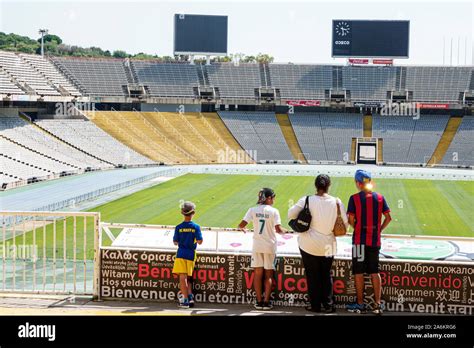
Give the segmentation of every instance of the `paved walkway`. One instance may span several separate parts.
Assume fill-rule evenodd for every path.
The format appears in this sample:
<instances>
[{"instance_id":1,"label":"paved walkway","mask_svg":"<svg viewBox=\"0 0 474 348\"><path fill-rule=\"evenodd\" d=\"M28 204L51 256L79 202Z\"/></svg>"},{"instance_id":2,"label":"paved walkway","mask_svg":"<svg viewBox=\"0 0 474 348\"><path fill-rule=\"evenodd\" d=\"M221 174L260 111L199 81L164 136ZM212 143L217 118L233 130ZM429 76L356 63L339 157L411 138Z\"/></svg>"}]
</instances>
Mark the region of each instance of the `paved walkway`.
<instances>
[{"instance_id":1,"label":"paved walkway","mask_svg":"<svg viewBox=\"0 0 474 348\"><path fill-rule=\"evenodd\" d=\"M319 315L328 316L355 315L346 312L342 309L338 309L336 313L326 314L311 313L300 307L276 307L270 311L254 310L251 306L243 305L197 304L193 309L178 309L174 303L126 301L94 301L89 297L76 297L37 295L13 295L1 294L0 299L0 315L72 315L90 315L119 316L123 315L156 316L188 316L192 315L219 316L311 316ZM399 315L402 313L387 312L383 315Z\"/></svg>"}]
</instances>

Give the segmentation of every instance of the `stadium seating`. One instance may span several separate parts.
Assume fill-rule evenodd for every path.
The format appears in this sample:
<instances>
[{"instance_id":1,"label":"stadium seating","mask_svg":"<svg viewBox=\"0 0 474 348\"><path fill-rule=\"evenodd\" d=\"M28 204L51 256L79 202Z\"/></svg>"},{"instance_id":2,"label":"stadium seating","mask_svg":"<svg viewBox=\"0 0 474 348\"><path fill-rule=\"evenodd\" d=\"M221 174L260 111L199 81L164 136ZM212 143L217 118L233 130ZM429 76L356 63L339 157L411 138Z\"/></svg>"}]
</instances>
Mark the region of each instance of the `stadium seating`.
<instances>
[{"instance_id":1,"label":"stadium seating","mask_svg":"<svg viewBox=\"0 0 474 348\"><path fill-rule=\"evenodd\" d=\"M35 179L40 180L44 180L55 177L53 174L41 168L29 165L25 163L0 154L0 165L2 172L9 174L14 178L20 180L31 180Z\"/></svg>"},{"instance_id":2,"label":"stadium seating","mask_svg":"<svg viewBox=\"0 0 474 348\"><path fill-rule=\"evenodd\" d=\"M95 124L120 141L137 152L157 162L172 163L181 163L186 156L170 143L167 143L161 133L157 131L154 126L144 119L143 115L137 112L113 111L96 111L93 113L86 113Z\"/></svg>"},{"instance_id":3,"label":"stadium seating","mask_svg":"<svg viewBox=\"0 0 474 348\"><path fill-rule=\"evenodd\" d=\"M292 161L294 159L286 143L283 135L274 113L270 112L243 112L219 111L218 113L228 128L240 144L252 157L256 161L276 160L285 161Z\"/></svg>"},{"instance_id":4,"label":"stadium seating","mask_svg":"<svg viewBox=\"0 0 474 348\"><path fill-rule=\"evenodd\" d=\"M26 184L26 181L17 177L11 176L0 172L0 189L4 190L8 188L12 188L20 186Z\"/></svg>"},{"instance_id":5,"label":"stadium seating","mask_svg":"<svg viewBox=\"0 0 474 348\"><path fill-rule=\"evenodd\" d=\"M63 88L65 92L72 96L81 96L80 92L67 80L49 60L44 58L39 55L19 54L19 57L35 69L46 79L59 88Z\"/></svg>"},{"instance_id":6,"label":"stadium seating","mask_svg":"<svg viewBox=\"0 0 474 348\"><path fill-rule=\"evenodd\" d=\"M167 164L226 163L233 162L222 155L226 151L249 151L242 162L265 161L292 161L300 158L301 151L310 163L347 163L356 155L352 138L365 136L383 138L383 161L388 163L437 165L441 156L443 164L472 165L472 147L468 141L472 133L472 116L464 117L461 126L452 127L451 133L445 131L450 122L447 115L422 115L419 120L409 117L376 115L366 118L365 133L362 115L337 112L298 113L278 118L273 112L225 111L214 113L184 113L125 111L99 111L87 113L91 121L74 119L41 120L33 125L17 117L11 118L0 117L0 142L5 164L22 172L20 177L6 171L0 171L2 180L30 180L30 175L46 176L125 166L140 166L163 162ZM259 87L276 88L275 99L296 99L328 100L331 90L346 91L346 96L353 102L385 102L392 91L407 95L409 101L449 103L461 101L462 93L474 89L474 71L472 67L382 66L349 66L296 64L224 63L203 64L167 63L150 60L99 59L68 57L44 58L38 55L0 51L0 96L13 95L13 104L17 99L32 100L30 96L48 96L45 103L64 97L92 97L90 101L97 101L96 97L117 97L103 102L121 102L119 98L129 97L128 87L143 86L147 96L167 98L191 98L198 104L199 88L212 86L223 104L241 104L228 99L247 99L243 104L257 100ZM170 105L180 103L170 99Z\"/></svg>"},{"instance_id":7,"label":"stadium seating","mask_svg":"<svg viewBox=\"0 0 474 348\"><path fill-rule=\"evenodd\" d=\"M90 96L119 96L123 97L129 95L125 88L129 83L124 66L124 61L120 59L100 59L78 58L51 57L52 62L56 65L63 74L79 88L83 95Z\"/></svg>"},{"instance_id":8,"label":"stadium seating","mask_svg":"<svg viewBox=\"0 0 474 348\"><path fill-rule=\"evenodd\" d=\"M58 174L63 172L67 172L72 173L77 172L77 169L71 166L52 159L36 152L30 150L24 147L4 138L0 137L0 155L10 158L14 160L40 169L49 172Z\"/></svg>"},{"instance_id":9,"label":"stadium seating","mask_svg":"<svg viewBox=\"0 0 474 348\"><path fill-rule=\"evenodd\" d=\"M318 161L327 161L328 159L325 148L321 126L321 122L319 114L315 113L294 113L289 115L289 117L299 143L304 154L309 163L314 163Z\"/></svg>"},{"instance_id":10,"label":"stadium seating","mask_svg":"<svg viewBox=\"0 0 474 348\"><path fill-rule=\"evenodd\" d=\"M102 169L113 168L113 165L102 161L87 154L49 135L37 127L28 123L20 118L0 117L0 137L15 143L27 149L66 165L75 168L76 172L82 172L87 169ZM38 163L32 162L33 165L41 165ZM10 151L9 146L6 150Z\"/></svg>"},{"instance_id":11,"label":"stadium seating","mask_svg":"<svg viewBox=\"0 0 474 348\"><path fill-rule=\"evenodd\" d=\"M54 96L59 96L61 95L47 80L40 72L35 69L14 52L0 51L0 66L4 71L5 74L9 76L11 80L15 79L26 90L31 94Z\"/></svg>"},{"instance_id":12,"label":"stadium seating","mask_svg":"<svg viewBox=\"0 0 474 348\"><path fill-rule=\"evenodd\" d=\"M145 87L146 94L151 97L197 98L199 87L214 87L218 98L236 98L253 99L259 96L256 90L260 87L276 88L276 98L291 99L311 99L324 100L328 98L331 90L346 91L346 95L352 102L377 101L385 101L391 91L407 94L410 101L439 102L460 102L462 93L474 89L473 67L383 66L348 66L332 65L235 63L214 63L210 65L179 63L165 63L151 60L62 57L52 57L45 59L38 55L20 54L0 50L0 94L33 94L50 96L79 95L99 97L129 97L127 86L139 84Z\"/></svg>"},{"instance_id":13,"label":"stadium seating","mask_svg":"<svg viewBox=\"0 0 474 348\"><path fill-rule=\"evenodd\" d=\"M282 98L291 99L324 99L325 95L325 90L331 89L333 85L333 71L332 66L322 65L269 64L269 69L272 86L280 90L280 94Z\"/></svg>"},{"instance_id":14,"label":"stadium seating","mask_svg":"<svg viewBox=\"0 0 474 348\"><path fill-rule=\"evenodd\" d=\"M419 119L405 116L387 116L373 115L373 136L383 138L383 161L389 163L417 163L424 164L429 161L441 137L449 119L448 115L421 115Z\"/></svg>"},{"instance_id":15,"label":"stadium seating","mask_svg":"<svg viewBox=\"0 0 474 348\"><path fill-rule=\"evenodd\" d=\"M474 116L464 116L462 121L455 136L447 150L442 162L442 163L447 164L453 165L474 166Z\"/></svg>"},{"instance_id":16,"label":"stadium seating","mask_svg":"<svg viewBox=\"0 0 474 348\"><path fill-rule=\"evenodd\" d=\"M344 66L342 69L342 74L343 88L350 92L350 97L352 101L387 101L387 92L392 91L396 89L396 67L387 67L381 66L377 67L367 66L369 67L357 66Z\"/></svg>"},{"instance_id":17,"label":"stadium seating","mask_svg":"<svg viewBox=\"0 0 474 348\"><path fill-rule=\"evenodd\" d=\"M192 155L200 163L214 163L219 162L219 151L223 151L227 145L224 141L219 144L218 139L214 139L217 134L208 134L211 130L203 122L204 116L194 114L194 115L174 113L148 112L141 113L153 124L172 142L181 146L186 151ZM204 134L200 132L201 130Z\"/></svg>"},{"instance_id":18,"label":"stadium seating","mask_svg":"<svg viewBox=\"0 0 474 348\"><path fill-rule=\"evenodd\" d=\"M276 114L276 117L286 142L294 158L303 163L308 163L304 155L292 126L289 118L287 114Z\"/></svg>"},{"instance_id":19,"label":"stadium seating","mask_svg":"<svg viewBox=\"0 0 474 348\"><path fill-rule=\"evenodd\" d=\"M98 127L92 122L79 119L71 119L63 120L42 120L36 121L36 124L66 142L75 146L83 151L112 164L117 166L122 165L147 165L155 163L121 143Z\"/></svg>"},{"instance_id":20,"label":"stadium seating","mask_svg":"<svg viewBox=\"0 0 474 348\"><path fill-rule=\"evenodd\" d=\"M217 113L190 113L191 118L188 118L195 128L197 130L225 157L217 162L226 163L250 163L254 163L253 159L246 154L244 150L237 141L232 133L231 133ZM234 155L238 156L233 160ZM193 116L194 115L195 120L193 123Z\"/></svg>"},{"instance_id":21,"label":"stadium seating","mask_svg":"<svg viewBox=\"0 0 474 348\"><path fill-rule=\"evenodd\" d=\"M165 97L194 97L193 87L197 87L199 83L198 77L195 66L187 64L171 63L161 63L153 61L148 61L130 60L130 64L132 71L136 76L138 82L146 87L150 96Z\"/></svg>"},{"instance_id":22,"label":"stadium seating","mask_svg":"<svg viewBox=\"0 0 474 348\"><path fill-rule=\"evenodd\" d=\"M358 114L328 113L320 113L321 125L327 156L329 161L348 163L351 149L352 139L354 137L361 137L363 134L363 122L362 115Z\"/></svg>"},{"instance_id":23,"label":"stadium seating","mask_svg":"<svg viewBox=\"0 0 474 348\"><path fill-rule=\"evenodd\" d=\"M174 144L182 150L182 153L189 154L189 158L190 158L197 163L212 163L215 157L211 153L214 149L204 148L201 146L207 144L202 140L206 140L192 132L192 128L183 120L185 120L180 114L174 113L148 112L144 112L140 114L153 125L170 143Z\"/></svg>"},{"instance_id":24,"label":"stadium seating","mask_svg":"<svg viewBox=\"0 0 474 348\"><path fill-rule=\"evenodd\" d=\"M449 115L421 115L420 119L416 120L414 131L407 157L406 163L427 163L430 159L436 147L440 140L449 119Z\"/></svg>"},{"instance_id":25,"label":"stadium seating","mask_svg":"<svg viewBox=\"0 0 474 348\"><path fill-rule=\"evenodd\" d=\"M383 138L383 158L384 162L400 163L404 163L407 161L408 153L416 122L412 117L396 116L387 116L373 115L373 136Z\"/></svg>"},{"instance_id":26,"label":"stadium seating","mask_svg":"<svg viewBox=\"0 0 474 348\"><path fill-rule=\"evenodd\" d=\"M350 159L351 146L353 137L361 137L363 133L362 115L358 114L330 113L296 113L289 116L299 143L307 160L311 163L328 161L332 163L347 163Z\"/></svg>"},{"instance_id":27,"label":"stadium seating","mask_svg":"<svg viewBox=\"0 0 474 348\"><path fill-rule=\"evenodd\" d=\"M418 66L416 67L406 67L406 89L413 92L413 100L420 101L429 101L433 102L440 101L459 101L459 94L469 89L470 79L473 67L426 67Z\"/></svg>"},{"instance_id":28,"label":"stadium seating","mask_svg":"<svg viewBox=\"0 0 474 348\"><path fill-rule=\"evenodd\" d=\"M209 81L211 86L219 88L218 89L220 97L235 98L256 98L255 89L261 87L259 64L246 64L242 63L238 65L231 63L217 63L205 67Z\"/></svg>"},{"instance_id":29,"label":"stadium seating","mask_svg":"<svg viewBox=\"0 0 474 348\"><path fill-rule=\"evenodd\" d=\"M23 95L24 93L12 80L12 78L5 72L1 66L0 67L0 94L4 94L9 95L7 94L18 95Z\"/></svg>"},{"instance_id":30,"label":"stadium seating","mask_svg":"<svg viewBox=\"0 0 474 348\"><path fill-rule=\"evenodd\" d=\"M133 112L115 111L108 112L96 111L88 115L94 123L120 141L141 154L150 158L157 162L163 162L169 164L223 163L232 161L222 156L227 149L235 151L242 150L222 123L220 119L214 114L191 114L182 115L174 113L148 112ZM251 160L247 157L243 161L248 164Z\"/></svg>"}]
</instances>

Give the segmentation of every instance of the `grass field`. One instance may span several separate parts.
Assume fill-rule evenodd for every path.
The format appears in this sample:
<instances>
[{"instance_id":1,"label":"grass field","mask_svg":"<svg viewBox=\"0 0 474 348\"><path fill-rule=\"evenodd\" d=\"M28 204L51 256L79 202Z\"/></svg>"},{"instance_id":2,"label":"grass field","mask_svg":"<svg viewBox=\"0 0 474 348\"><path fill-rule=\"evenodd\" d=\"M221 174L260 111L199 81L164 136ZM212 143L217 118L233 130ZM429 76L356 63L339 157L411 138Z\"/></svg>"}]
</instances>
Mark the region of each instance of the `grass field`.
<instances>
[{"instance_id":1,"label":"grass field","mask_svg":"<svg viewBox=\"0 0 474 348\"><path fill-rule=\"evenodd\" d=\"M287 208L304 195L314 193L314 178L297 176L214 175L210 174L189 174L92 209L89 211L100 211L102 221L112 222L158 224L176 224L180 222L179 207L180 200L192 200L198 205L195 220L203 226L234 227L238 224L248 208L256 203L258 190L263 187L271 187L277 192L275 207L279 209L284 224L287 225ZM393 221L385 233L402 234L456 236L474 236L473 222L474 190L474 182L383 179L376 179L376 189L385 196L392 212ZM329 194L340 197L346 207L349 197L356 191L352 178L333 178Z\"/></svg>"},{"instance_id":2,"label":"grass field","mask_svg":"<svg viewBox=\"0 0 474 348\"><path fill-rule=\"evenodd\" d=\"M214 227L236 227L248 208L256 204L258 190L263 187L272 187L276 193L275 207L279 209L283 220L283 224L287 226L287 209L301 197L314 192L314 177L290 176L216 175L200 174L188 174L89 210L100 213L102 222L157 224L175 225L182 221L179 211L180 201L185 200L194 201L197 205L195 221L203 226ZM384 179L375 180L376 190L384 194L391 209L393 221L385 233L396 234L454 236L474 237L473 223L474 219L472 208L474 204L474 182ZM73 218L68 218L66 224L66 233L64 233L64 220L56 221L56 245L53 249L53 223L37 229L35 233L29 232L16 236L15 241L17 245L37 245L39 258L45 253L51 258L54 249L57 257L62 257L65 249L70 259L73 253ZM85 253L87 259L93 259L93 226L92 219L86 220L86 238L84 238L84 218L76 218L76 253L80 260ZM330 194L341 198L345 206L351 194L355 192L353 178L333 178ZM111 243L105 238L105 245Z\"/></svg>"}]
</instances>

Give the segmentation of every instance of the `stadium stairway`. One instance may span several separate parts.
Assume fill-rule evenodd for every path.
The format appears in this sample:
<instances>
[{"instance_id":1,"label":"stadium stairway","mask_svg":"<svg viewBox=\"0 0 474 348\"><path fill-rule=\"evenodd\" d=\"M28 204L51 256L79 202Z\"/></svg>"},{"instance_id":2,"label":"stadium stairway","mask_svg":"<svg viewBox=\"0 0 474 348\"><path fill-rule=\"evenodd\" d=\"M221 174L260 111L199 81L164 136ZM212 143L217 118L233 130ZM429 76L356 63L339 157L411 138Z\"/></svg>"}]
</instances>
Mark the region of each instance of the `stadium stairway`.
<instances>
[{"instance_id":1,"label":"stadium stairway","mask_svg":"<svg viewBox=\"0 0 474 348\"><path fill-rule=\"evenodd\" d=\"M377 164L382 163L383 163L383 140L382 138L378 138L377 141Z\"/></svg>"},{"instance_id":2,"label":"stadium stairway","mask_svg":"<svg viewBox=\"0 0 474 348\"><path fill-rule=\"evenodd\" d=\"M354 162L356 161L356 150L357 138L352 138L351 149L350 160Z\"/></svg>"},{"instance_id":3,"label":"stadium stairway","mask_svg":"<svg viewBox=\"0 0 474 348\"><path fill-rule=\"evenodd\" d=\"M161 112L96 111L87 113L91 121L115 138L143 155L155 161L170 164L233 163L232 159L227 156L230 150L244 152L217 115L213 113L190 113L184 114ZM251 159L244 153L239 163L254 163Z\"/></svg>"},{"instance_id":4,"label":"stadium stairway","mask_svg":"<svg viewBox=\"0 0 474 348\"><path fill-rule=\"evenodd\" d=\"M363 118L363 136L369 138L373 137L372 136L372 115L364 115Z\"/></svg>"},{"instance_id":5,"label":"stadium stairway","mask_svg":"<svg viewBox=\"0 0 474 348\"><path fill-rule=\"evenodd\" d=\"M306 164L308 163L300 146L297 139L293 128L290 120L287 114L276 114L277 120L283 134L286 142L295 160L299 160Z\"/></svg>"},{"instance_id":6,"label":"stadium stairway","mask_svg":"<svg viewBox=\"0 0 474 348\"><path fill-rule=\"evenodd\" d=\"M431 159L427 163L428 166L433 166L439 163L441 163L453 139L456 134L459 127L462 121L462 117L451 116L449 120L438 144L432 155Z\"/></svg>"}]
</instances>

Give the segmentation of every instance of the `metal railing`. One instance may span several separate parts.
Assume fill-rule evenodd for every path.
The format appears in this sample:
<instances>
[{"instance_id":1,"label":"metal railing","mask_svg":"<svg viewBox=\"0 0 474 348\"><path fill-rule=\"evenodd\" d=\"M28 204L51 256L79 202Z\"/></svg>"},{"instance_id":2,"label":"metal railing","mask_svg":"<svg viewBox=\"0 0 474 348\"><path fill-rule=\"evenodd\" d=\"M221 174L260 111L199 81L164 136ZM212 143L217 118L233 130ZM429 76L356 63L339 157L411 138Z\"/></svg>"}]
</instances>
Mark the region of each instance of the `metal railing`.
<instances>
[{"instance_id":1,"label":"metal railing","mask_svg":"<svg viewBox=\"0 0 474 348\"><path fill-rule=\"evenodd\" d=\"M120 232L124 229L137 229L160 230L170 230L174 231L176 225L160 225L144 224L122 223L117 223L101 222L100 225L99 247L104 247L103 238L107 237L109 242L113 243ZM420 235L390 234L382 234L383 239L423 240L458 242L465 242L474 243L474 238L470 237L442 236ZM219 249L219 234L233 232L243 234L242 230L235 228L211 227L201 227L201 231L204 233L210 231L216 233L216 239L213 247L208 246L205 251L223 251ZM161 245L159 249L177 249L173 246L168 247L165 245ZM300 233L289 230L284 234L294 234L298 235ZM344 236L351 237L352 233L349 232ZM247 233L253 233L252 229L247 229ZM294 253L299 255L299 250ZM113 232L114 229L120 231ZM155 247L151 247L150 249L157 248Z\"/></svg>"},{"instance_id":2,"label":"metal railing","mask_svg":"<svg viewBox=\"0 0 474 348\"><path fill-rule=\"evenodd\" d=\"M142 224L120 223L115 223L101 222L100 225L99 243L99 247L106 246L103 242L103 238L105 235L108 239L108 242L114 242L119 233L124 229L135 229L164 230L174 230L176 226L174 225L160 225ZM237 232L242 233L242 231L238 229L234 228L206 227L201 227L201 231L205 232L209 231L216 232L215 246L206 251L219 251L219 233L226 232ZM162 249L167 249L169 248L164 245L159 247ZM112 230L116 230L120 230L114 233ZM169 249L177 249L174 247L170 247ZM291 230L287 233L293 233Z\"/></svg>"},{"instance_id":3,"label":"metal railing","mask_svg":"<svg viewBox=\"0 0 474 348\"><path fill-rule=\"evenodd\" d=\"M0 211L0 217L12 217L13 221L18 217L22 217L21 221L7 226L4 219L1 225L0 240L0 292L20 293L90 295L98 298L100 291L100 249L104 248L175 250L171 234L175 229L175 225L156 225L100 222L100 213L88 212L46 212L24 211ZM225 245L230 241L223 233L243 233L236 228L201 227L203 233L209 234L204 238L211 242L199 248L205 253L232 253L247 252L247 250L226 249ZM145 229L166 232L159 241L160 245L150 246L146 240L147 245L131 245L127 235L126 245L112 244L123 229ZM407 235L383 235L384 239L440 240L474 243L474 238ZM300 252L296 249L279 252L282 256L296 255ZM103 237L109 238L105 244Z\"/></svg>"},{"instance_id":4,"label":"metal railing","mask_svg":"<svg viewBox=\"0 0 474 348\"><path fill-rule=\"evenodd\" d=\"M1 273L0 292L14 292L44 294L59 294L98 295L98 282L100 262L99 253L99 235L100 213L87 212L0 211L0 217L12 217L12 221L18 221L17 217L21 217L20 222L7 225L4 218L1 227Z\"/></svg>"}]
</instances>

